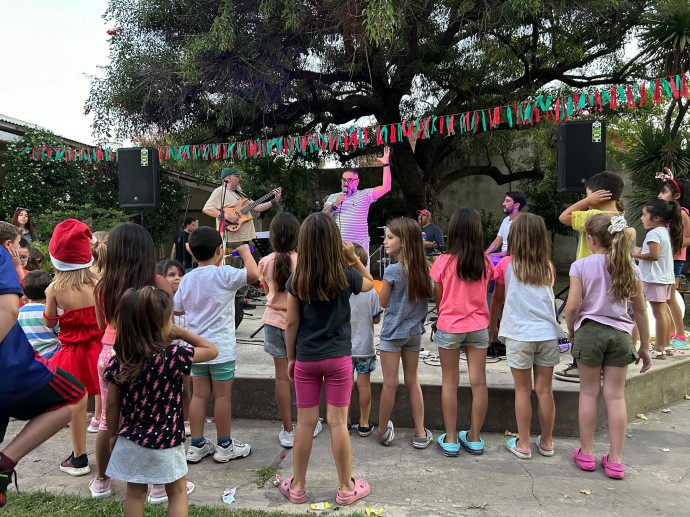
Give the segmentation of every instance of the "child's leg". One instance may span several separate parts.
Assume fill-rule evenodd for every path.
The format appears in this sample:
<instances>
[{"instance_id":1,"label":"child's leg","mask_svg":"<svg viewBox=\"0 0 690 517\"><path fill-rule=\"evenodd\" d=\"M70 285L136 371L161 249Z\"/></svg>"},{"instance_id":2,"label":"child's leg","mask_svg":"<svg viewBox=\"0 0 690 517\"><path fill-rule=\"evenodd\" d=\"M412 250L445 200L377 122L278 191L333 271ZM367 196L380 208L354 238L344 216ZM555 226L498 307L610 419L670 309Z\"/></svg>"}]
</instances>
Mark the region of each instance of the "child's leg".
<instances>
[{"instance_id":1,"label":"child's leg","mask_svg":"<svg viewBox=\"0 0 690 517\"><path fill-rule=\"evenodd\" d=\"M609 460L615 463L623 463L622 451L625 439L625 435L627 424L627 413L624 392L627 370L627 366L623 367L613 366L604 366L604 384L603 393L607 408L608 418L608 430L610 442Z\"/></svg>"},{"instance_id":2,"label":"child's leg","mask_svg":"<svg viewBox=\"0 0 690 517\"><path fill-rule=\"evenodd\" d=\"M515 412L518 432L519 437L517 443L518 449L530 449L530 439L532 412L531 400L532 384L532 369L520 369L511 367L511 371L514 381Z\"/></svg>"},{"instance_id":3,"label":"child's leg","mask_svg":"<svg viewBox=\"0 0 690 517\"><path fill-rule=\"evenodd\" d=\"M217 434L218 443L227 439L231 438L231 426L232 388L234 379L220 381L216 380L212 380L212 390L214 398L214 417Z\"/></svg>"},{"instance_id":4,"label":"child's leg","mask_svg":"<svg viewBox=\"0 0 690 517\"><path fill-rule=\"evenodd\" d=\"M404 377L404 381L407 389L410 402L415 429L415 436L421 437L425 436L424 419L424 404L422 392L417 373L419 357L419 351L402 349L401 355Z\"/></svg>"},{"instance_id":5,"label":"child's leg","mask_svg":"<svg viewBox=\"0 0 690 517\"><path fill-rule=\"evenodd\" d=\"M379 438L386 431L388 422L390 419L395 402L395 397L399 381L398 374L401 352L389 352L381 351L380 356L383 379L383 383L379 405Z\"/></svg>"},{"instance_id":6,"label":"child's leg","mask_svg":"<svg viewBox=\"0 0 690 517\"><path fill-rule=\"evenodd\" d=\"M148 486L147 484L129 483L128 481L127 486L126 497L124 505L124 517L139 517L144 515L144 508Z\"/></svg>"},{"instance_id":7,"label":"child's leg","mask_svg":"<svg viewBox=\"0 0 690 517\"><path fill-rule=\"evenodd\" d=\"M548 447L552 445L556 410L552 387L553 371L554 367L549 367L534 365L534 381L535 391L538 401L538 411L540 423L541 443Z\"/></svg>"},{"instance_id":8,"label":"child's leg","mask_svg":"<svg viewBox=\"0 0 690 517\"><path fill-rule=\"evenodd\" d=\"M597 418L597 407L600 390L600 385L601 365L592 366L584 364L580 361L578 364L580 376L579 415L580 447L583 454L593 454L593 442Z\"/></svg>"},{"instance_id":9,"label":"child's leg","mask_svg":"<svg viewBox=\"0 0 690 517\"><path fill-rule=\"evenodd\" d=\"M352 455L350 437L347 428L347 424L348 406L333 406L327 403L327 410L326 415L329 427L331 438L332 453L336 466L340 490L351 492L354 488L352 478Z\"/></svg>"},{"instance_id":10,"label":"child's leg","mask_svg":"<svg viewBox=\"0 0 690 517\"><path fill-rule=\"evenodd\" d=\"M370 373L357 373L357 386L359 398L359 406L360 410L359 425L361 427L366 427L370 426L369 420L372 398L371 394ZM330 427L330 418L329 421L329 429Z\"/></svg>"},{"instance_id":11,"label":"child's leg","mask_svg":"<svg viewBox=\"0 0 690 517\"><path fill-rule=\"evenodd\" d=\"M111 455L108 431L104 430L99 430L96 437L95 450L95 454L97 470L96 477L99 479L107 479L108 477L105 473Z\"/></svg>"},{"instance_id":12,"label":"child's leg","mask_svg":"<svg viewBox=\"0 0 690 517\"><path fill-rule=\"evenodd\" d=\"M459 364L460 348L449 349L443 348L438 348L442 371L442 379L441 402L443 417L446 434L445 443L457 443L457 393L460 375L459 368Z\"/></svg>"},{"instance_id":13,"label":"child's leg","mask_svg":"<svg viewBox=\"0 0 690 517\"><path fill-rule=\"evenodd\" d=\"M293 479L291 487L294 489L304 489L306 485L306 474L313 443L313 432L319 417L319 406L305 408L298 408L297 413L297 427L295 431L295 435L293 453Z\"/></svg>"},{"instance_id":14,"label":"child's leg","mask_svg":"<svg viewBox=\"0 0 690 517\"><path fill-rule=\"evenodd\" d=\"M186 477L183 477L173 482L166 484L165 487L166 493L168 497L168 517L186 517L188 514L188 498L186 488Z\"/></svg>"},{"instance_id":15,"label":"child's leg","mask_svg":"<svg viewBox=\"0 0 690 517\"><path fill-rule=\"evenodd\" d=\"M86 438L88 422L84 419L86 408L86 403L84 403L84 411L80 412L73 412L70 422L70 433L72 446L72 450L74 457L78 457L86 453Z\"/></svg>"},{"instance_id":16,"label":"child's leg","mask_svg":"<svg viewBox=\"0 0 690 517\"><path fill-rule=\"evenodd\" d=\"M280 418L283 426L284 431L289 432L293 431L291 411L291 382L288 376L287 358L274 358L275 378L275 396Z\"/></svg>"},{"instance_id":17,"label":"child's leg","mask_svg":"<svg viewBox=\"0 0 690 517\"><path fill-rule=\"evenodd\" d=\"M467 441L479 441L481 431L486 415L488 407L488 390L486 382L486 364L487 348L479 348L472 346L465 346L465 353L467 357L469 378L470 385L472 393L472 410L471 425L467 437Z\"/></svg>"},{"instance_id":18,"label":"child's leg","mask_svg":"<svg viewBox=\"0 0 690 517\"><path fill-rule=\"evenodd\" d=\"M63 428L70 420L74 414L82 415L82 423L85 419L83 417L86 410L87 400L85 395L80 401L73 405L69 406L64 406L56 410L43 413L30 420L2 451L2 454L11 460L15 464L21 460L24 456L43 443Z\"/></svg>"},{"instance_id":19,"label":"child's leg","mask_svg":"<svg viewBox=\"0 0 690 517\"><path fill-rule=\"evenodd\" d=\"M209 400L211 393L211 381L210 376L198 376L194 375L192 378L193 393L191 402L189 415L192 434L192 440L203 438L204 423Z\"/></svg>"},{"instance_id":20,"label":"child's leg","mask_svg":"<svg viewBox=\"0 0 690 517\"><path fill-rule=\"evenodd\" d=\"M655 337L656 345L655 347L657 351L664 351L668 345L669 339L669 327L670 311L666 302L648 302L650 303L655 320Z\"/></svg>"},{"instance_id":21,"label":"child's leg","mask_svg":"<svg viewBox=\"0 0 690 517\"><path fill-rule=\"evenodd\" d=\"M102 401L100 393L99 395L94 395L94 412L93 416L92 421L97 422L99 423L102 410Z\"/></svg>"},{"instance_id":22,"label":"child's leg","mask_svg":"<svg viewBox=\"0 0 690 517\"><path fill-rule=\"evenodd\" d=\"M685 333L682 311L676 297L677 287L677 283L673 283L671 290L671 296L667 303L669 309L672 322L670 329L673 334L684 337Z\"/></svg>"}]
</instances>

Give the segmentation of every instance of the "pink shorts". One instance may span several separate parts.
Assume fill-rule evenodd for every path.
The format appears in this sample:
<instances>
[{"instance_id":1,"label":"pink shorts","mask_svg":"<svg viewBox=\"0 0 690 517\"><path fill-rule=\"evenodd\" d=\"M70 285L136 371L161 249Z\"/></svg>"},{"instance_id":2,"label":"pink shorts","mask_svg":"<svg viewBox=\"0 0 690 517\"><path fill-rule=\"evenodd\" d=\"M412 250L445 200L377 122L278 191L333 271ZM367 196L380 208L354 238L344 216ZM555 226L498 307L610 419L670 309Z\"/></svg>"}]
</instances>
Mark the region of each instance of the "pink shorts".
<instances>
[{"instance_id":1,"label":"pink shorts","mask_svg":"<svg viewBox=\"0 0 690 517\"><path fill-rule=\"evenodd\" d=\"M666 302L670 300L672 288L672 284L664 284L643 282L643 287L645 298L648 302Z\"/></svg>"},{"instance_id":2,"label":"pink shorts","mask_svg":"<svg viewBox=\"0 0 690 517\"><path fill-rule=\"evenodd\" d=\"M99 427L99 431L108 431L106 420L106 409L108 393L108 384L104 377L104 372L112 356L115 355L113 347L114 346L103 343L102 349L99 355L97 367L101 398L101 411Z\"/></svg>"},{"instance_id":3,"label":"pink shorts","mask_svg":"<svg viewBox=\"0 0 690 517\"><path fill-rule=\"evenodd\" d=\"M349 406L353 381L351 356L343 356L316 361L296 361L294 371L294 379L297 408L311 408L319 405L322 385L324 385L327 404L338 407Z\"/></svg>"}]
</instances>

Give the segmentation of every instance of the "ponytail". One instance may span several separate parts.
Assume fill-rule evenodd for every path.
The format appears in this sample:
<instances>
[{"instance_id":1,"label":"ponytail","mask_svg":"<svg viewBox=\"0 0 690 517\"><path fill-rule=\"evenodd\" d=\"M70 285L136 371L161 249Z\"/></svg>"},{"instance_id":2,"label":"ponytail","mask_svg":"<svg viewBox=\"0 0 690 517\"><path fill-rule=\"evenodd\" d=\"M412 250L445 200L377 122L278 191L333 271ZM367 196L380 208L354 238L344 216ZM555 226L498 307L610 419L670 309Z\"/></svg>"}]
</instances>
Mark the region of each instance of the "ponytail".
<instances>
[{"instance_id":1,"label":"ponytail","mask_svg":"<svg viewBox=\"0 0 690 517\"><path fill-rule=\"evenodd\" d=\"M283 292L286 288L286 283L292 271L292 261L289 253L281 252L282 253L275 252L274 275L274 280L278 287L278 292Z\"/></svg>"},{"instance_id":2,"label":"ponytail","mask_svg":"<svg viewBox=\"0 0 690 517\"><path fill-rule=\"evenodd\" d=\"M675 201L670 201L671 211L671 217L669 223L669 230L672 242L674 255L678 255L682 251L683 235L683 227L681 210L679 203Z\"/></svg>"},{"instance_id":3,"label":"ponytail","mask_svg":"<svg viewBox=\"0 0 690 517\"><path fill-rule=\"evenodd\" d=\"M637 280L633 266L630 239L626 233L627 225L624 217L606 213L591 215L585 222L585 232L589 235L595 237L602 247L606 249L605 261L607 270L611 276L612 284L612 293L617 301L623 301L633 298L636 292Z\"/></svg>"}]
</instances>

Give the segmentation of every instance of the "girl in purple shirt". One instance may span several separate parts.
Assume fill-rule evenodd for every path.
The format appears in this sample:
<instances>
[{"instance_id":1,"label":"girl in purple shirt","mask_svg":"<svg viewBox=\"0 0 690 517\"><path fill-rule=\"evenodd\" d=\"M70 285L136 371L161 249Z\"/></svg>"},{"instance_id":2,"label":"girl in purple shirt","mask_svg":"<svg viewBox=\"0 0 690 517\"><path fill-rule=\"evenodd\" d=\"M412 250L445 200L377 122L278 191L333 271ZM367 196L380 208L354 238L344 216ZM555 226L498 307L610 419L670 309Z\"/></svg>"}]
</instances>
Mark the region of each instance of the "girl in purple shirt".
<instances>
[{"instance_id":1,"label":"girl in purple shirt","mask_svg":"<svg viewBox=\"0 0 690 517\"><path fill-rule=\"evenodd\" d=\"M591 215L585 224L587 243L593 254L573 263L570 272L570 288L565 313L570 340L573 344L572 354L577 360L580 376L579 414L580 446L574 450L572 456L580 470L591 471L596 469L593 444L600 390L600 377L603 371L604 397L608 414L608 427L610 443L609 453L601 457L601 463L607 476L614 479L623 479L625 468L622 455L627 419L624 390L628 365L643 359L642 373L652 366L648 349L649 331L640 270L632 263L630 241L625 232L627 226L624 217L608 213ZM632 340L633 321L626 308L632 302L634 320L640 332L641 344L638 351L634 350Z\"/></svg>"}]
</instances>

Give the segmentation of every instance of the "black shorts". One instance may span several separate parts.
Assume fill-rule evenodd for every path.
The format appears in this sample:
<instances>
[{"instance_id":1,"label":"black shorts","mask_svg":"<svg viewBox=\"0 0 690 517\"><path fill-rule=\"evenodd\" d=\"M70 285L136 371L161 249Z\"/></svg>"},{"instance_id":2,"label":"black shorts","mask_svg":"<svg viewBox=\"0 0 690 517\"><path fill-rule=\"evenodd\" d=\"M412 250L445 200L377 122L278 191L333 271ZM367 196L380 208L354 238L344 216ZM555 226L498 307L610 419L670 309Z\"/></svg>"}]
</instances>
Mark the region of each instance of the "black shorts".
<instances>
[{"instance_id":1,"label":"black shorts","mask_svg":"<svg viewBox=\"0 0 690 517\"><path fill-rule=\"evenodd\" d=\"M27 421L49 411L53 411L65 406L78 402L85 394L85 388L77 379L67 372L58 368L53 378L37 391L7 407L0 408L0 444L3 441L10 418L14 418L18 420Z\"/></svg>"}]
</instances>

